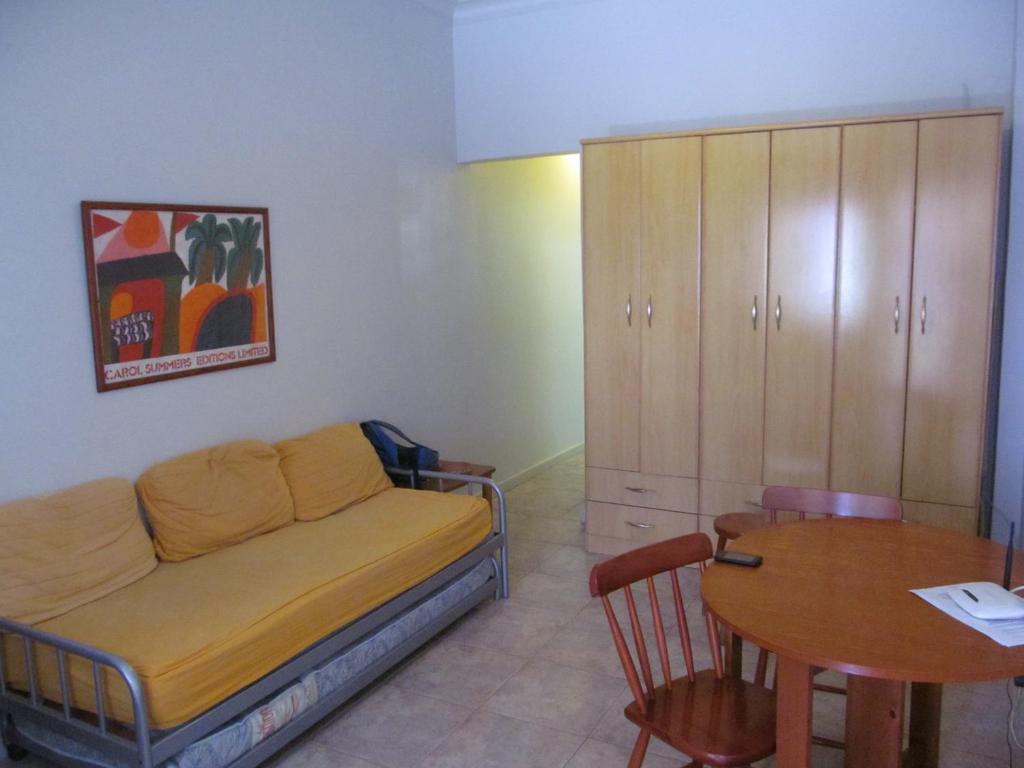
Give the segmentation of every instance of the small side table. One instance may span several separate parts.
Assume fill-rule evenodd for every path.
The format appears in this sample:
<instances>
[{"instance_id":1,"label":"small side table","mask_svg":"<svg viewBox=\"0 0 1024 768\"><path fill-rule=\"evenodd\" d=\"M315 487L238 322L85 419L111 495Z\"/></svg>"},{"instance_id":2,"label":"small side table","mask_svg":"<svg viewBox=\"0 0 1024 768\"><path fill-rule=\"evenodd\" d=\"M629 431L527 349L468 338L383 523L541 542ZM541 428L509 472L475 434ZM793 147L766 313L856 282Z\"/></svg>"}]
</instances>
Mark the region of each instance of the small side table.
<instances>
[{"instance_id":1,"label":"small side table","mask_svg":"<svg viewBox=\"0 0 1024 768\"><path fill-rule=\"evenodd\" d=\"M492 466L475 464L466 462L452 461L441 459L439 463L439 471L443 472L488 478L492 478L496 468ZM422 489L444 492L450 492L466 486L466 482L444 479L421 477L419 484ZM493 500L493 493L490 486L484 485L482 489L482 497L491 505Z\"/></svg>"}]
</instances>

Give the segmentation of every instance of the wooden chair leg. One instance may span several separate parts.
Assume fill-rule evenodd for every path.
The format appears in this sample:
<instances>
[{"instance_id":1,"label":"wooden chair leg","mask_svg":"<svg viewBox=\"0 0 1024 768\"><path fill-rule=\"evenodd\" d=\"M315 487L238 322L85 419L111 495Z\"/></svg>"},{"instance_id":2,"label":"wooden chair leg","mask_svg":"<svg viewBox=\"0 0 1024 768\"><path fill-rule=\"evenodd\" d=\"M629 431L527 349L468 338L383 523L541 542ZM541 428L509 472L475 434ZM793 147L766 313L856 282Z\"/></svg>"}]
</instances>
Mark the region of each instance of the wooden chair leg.
<instances>
[{"instance_id":1,"label":"wooden chair leg","mask_svg":"<svg viewBox=\"0 0 1024 768\"><path fill-rule=\"evenodd\" d=\"M723 533L718 536L716 547L716 553L723 551L726 547L727 542L727 538Z\"/></svg>"},{"instance_id":2,"label":"wooden chair leg","mask_svg":"<svg viewBox=\"0 0 1024 768\"><path fill-rule=\"evenodd\" d=\"M754 679L755 684L762 686L765 686L767 667L768 653L765 649L760 649L756 663Z\"/></svg>"},{"instance_id":3,"label":"wooden chair leg","mask_svg":"<svg viewBox=\"0 0 1024 768\"><path fill-rule=\"evenodd\" d=\"M646 754L651 734L649 730L641 729L636 741L628 764L628 768L641 768L643 762Z\"/></svg>"},{"instance_id":4,"label":"wooden chair leg","mask_svg":"<svg viewBox=\"0 0 1024 768\"><path fill-rule=\"evenodd\" d=\"M743 639L738 635L727 630L723 634L725 646L725 667L727 674L738 679L742 679L743 673Z\"/></svg>"}]
</instances>

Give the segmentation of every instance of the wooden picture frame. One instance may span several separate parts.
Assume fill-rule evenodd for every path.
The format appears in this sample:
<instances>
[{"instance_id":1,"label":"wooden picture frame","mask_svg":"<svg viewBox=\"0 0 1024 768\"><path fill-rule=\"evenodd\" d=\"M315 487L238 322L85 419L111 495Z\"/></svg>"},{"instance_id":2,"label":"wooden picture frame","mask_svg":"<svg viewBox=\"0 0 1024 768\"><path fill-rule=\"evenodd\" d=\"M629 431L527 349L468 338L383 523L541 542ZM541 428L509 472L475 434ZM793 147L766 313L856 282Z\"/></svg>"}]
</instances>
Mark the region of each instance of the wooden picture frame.
<instances>
[{"instance_id":1,"label":"wooden picture frame","mask_svg":"<svg viewBox=\"0 0 1024 768\"><path fill-rule=\"evenodd\" d=\"M97 390L101 392L153 382L275 361L276 355L274 333L268 208L235 206L194 205L83 201L81 205Z\"/></svg>"}]
</instances>

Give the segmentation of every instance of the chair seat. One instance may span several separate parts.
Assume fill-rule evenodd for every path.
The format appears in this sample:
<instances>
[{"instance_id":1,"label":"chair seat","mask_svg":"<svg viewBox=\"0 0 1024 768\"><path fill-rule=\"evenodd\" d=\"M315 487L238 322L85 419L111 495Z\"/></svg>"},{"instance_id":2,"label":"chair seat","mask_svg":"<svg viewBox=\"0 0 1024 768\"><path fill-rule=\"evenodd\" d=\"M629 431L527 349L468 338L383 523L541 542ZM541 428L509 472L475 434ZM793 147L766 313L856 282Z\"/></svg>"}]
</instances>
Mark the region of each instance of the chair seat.
<instances>
[{"instance_id":1,"label":"chair seat","mask_svg":"<svg viewBox=\"0 0 1024 768\"><path fill-rule=\"evenodd\" d=\"M771 755L775 749L776 724L775 719L776 706L774 691L733 677L716 678L714 670L709 669L696 673L693 684L685 677L673 680L671 690L662 685L655 689L646 714L642 714L636 702L630 703L623 712L629 720L697 761L716 766L732 766L745 765Z\"/></svg>"},{"instance_id":2,"label":"chair seat","mask_svg":"<svg viewBox=\"0 0 1024 768\"><path fill-rule=\"evenodd\" d=\"M729 540L733 540L748 532L764 527L769 524L767 516L758 513L742 512L723 514L714 519L714 531Z\"/></svg>"}]
</instances>

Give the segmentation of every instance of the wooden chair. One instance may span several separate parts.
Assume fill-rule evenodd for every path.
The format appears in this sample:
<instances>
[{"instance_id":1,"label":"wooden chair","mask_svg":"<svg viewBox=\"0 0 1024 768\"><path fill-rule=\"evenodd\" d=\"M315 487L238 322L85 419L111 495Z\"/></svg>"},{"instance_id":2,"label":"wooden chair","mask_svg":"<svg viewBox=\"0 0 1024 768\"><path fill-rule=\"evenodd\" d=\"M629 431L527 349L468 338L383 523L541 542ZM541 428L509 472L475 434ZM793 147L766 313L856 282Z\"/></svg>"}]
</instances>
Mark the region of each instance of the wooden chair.
<instances>
[{"instance_id":1,"label":"wooden chair","mask_svg":"<svg viewBox=\"0 0 1024 768\"><path fill-rule=\"evenodd\" d=\"M724 675L716 623L708 613L705 618L713 669L694 670L693 648L676 569L696 562L703 574L705 562L713 556L711 542L706 533L693 533L630 551L595 566L590 573L590 593L602 599L612 636L634 699L624 710L625 717L641 728L630 758L629 768L640 768L652 735L694 759L687 767L748 765L775 752L775 694L762 686ZM670 663L669 646L653 577L668 571L686 675L673 679ZM650 603L655 647L660 661L663 683L655 688L644 630L631 586L645 580ZM621 589L624 596L633 643L631 650L609 596ZM639 674L632 653L636 654L640 669Z\"/></svg>"},{"instance_id":2,"label":"wooden chair","mask_svg":"<svg viewBox=\"0 0 1024 768\"><path fill-rule=\"evenodd\" d=\"M850 517L886 520L901 520L903 515L901 501L891 497L783 486L770 486L764 490L760 506L765 513L738 512L723 515L715 518L714 529L718 536L716 551L725 549L727 541L738 539L743 533L777 522L779 511L796 512L800 520L804 520L808 514L826 517Z\"/></svg>"}]
</instances>

